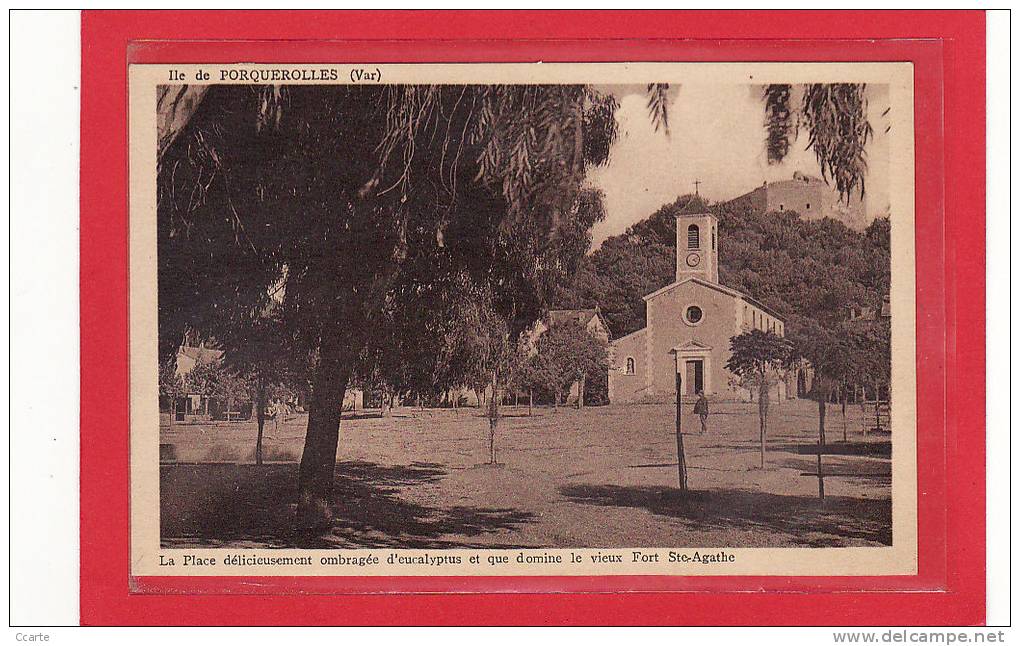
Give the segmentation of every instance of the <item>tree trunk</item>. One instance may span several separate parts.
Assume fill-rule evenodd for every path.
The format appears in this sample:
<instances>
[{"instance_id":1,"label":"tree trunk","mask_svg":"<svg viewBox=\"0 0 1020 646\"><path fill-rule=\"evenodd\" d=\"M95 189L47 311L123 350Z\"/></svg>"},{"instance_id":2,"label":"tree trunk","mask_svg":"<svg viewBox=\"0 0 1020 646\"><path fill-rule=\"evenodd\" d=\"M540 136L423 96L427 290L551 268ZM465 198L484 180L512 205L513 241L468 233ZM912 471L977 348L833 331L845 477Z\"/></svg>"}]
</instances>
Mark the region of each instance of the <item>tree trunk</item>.
<instances>
[{"instance_id":1,"label":"tree trunk","mask_svg":"<svg viewBox=\"0 0 1020 646\"><path fill-rule=\"evenodd\" d=\"M578 410L583 409L584 405L585 389L586 384L585 381L586 377L582 376L578 383Z\"/></svg>"},{"instance_id":2,"label":"tree trunk","mask_svg":"<svg viewBox=\"0 0 1020 646\"><path fill-rule=\"evenodd\" d=\"M824 485L824 478L822 462L822 456L826 443L825 432L826 402L826 398L818 397L819 424L819 440L817 456L817 471L819 498L823 501L825 496Z\"/></svg>"},{"instance_id":3,"label":"tree trunk","mask_svg":"<svg viewBox=\"0 0 1020 646\"><path fill-rule=\"evenodd\" d=\"M320 349L320 361L313 381L305 443L299 470L299 497L296 523L299 530L320 530L330 527L332 519L331 501L343 401L353 365L339 348L341 340L337 339Z\"/></svg>"},{"instance_id":4,"label":"tree trunk","mask_svg":"<svg viewBox=\"0 0 1020 646\"><path fill-rule=\"evenodd\" d=\"M533 404L533 389L529 389L528 412L528 416L532 416Z\"/></svg>"},{"instance_id":5,"label":"tree trunk","mask_svg":"<svg viewBox=\"0 0 1020 646\"><path fill-rule=\"evenodd\" d=\"M845 444L848 441L847 436L847 402L846 391L844 387L841 391L841 399L842 397L841 406L842 415L843 431L843 440Z\"/></svg>"},{"instance_id":6,"label":"tree trunk","mask_svg":"<svg viewBox=\"0 0 1020 646\"><path fill-rule=\"evenodd\" d=\"M769 397L767 381L763 379L759 389L759 410L760 432L760 468L765 469L765 463L767 428L767 422L769 403Z\"/></svg>"},{"instance_id":7,"label":"tree trunk","mask_svg":"<svg viewBox=\"0 0 1020 646\"><path fill-rule=\"evenodd\" d=\"M876 432L881 429L880 418L880 408L879 389L880 387L878 383L876 383L875 390L875 414L876 424L875 428Z\"/></svg>"},{"instance_id":8,"label":"tree trunk","mask_svg":"<svg viewBox=\"0 0 1020 646\"><path fill-rule=\"evenodd\" d=\"M261 384L257 386L256 402L257 412L256 414L258 427L255 453L256 465L263 465L263 440L265 420L265 388Z\"/></svg>"},{"instance_id":9,"label":"tree trunk","mask_svg":"<svg viewBox=\"0 0 1020 646\"><path fill-rule=\"evenodd\" d=\"M495 444L495 440L499 418L498 399L497 393L498 387L496 371L493 371L491 385L492 391L489 398L489 424L490 428L489 445L490 457L489 464L493 465L497 464Z\"/></svg>"},{"instance_id":10,"label":"tree trunk","mask_svg":"<svg viewBox=\"0 0 1020 646\"><path fill-rule=\"evenodd\" d=\"M824 445L825 441L825 427L826 409L827 403L825 399L819 397L818 403L819 425L819 434L820 440Z\"/></svg>"}]
</instances>

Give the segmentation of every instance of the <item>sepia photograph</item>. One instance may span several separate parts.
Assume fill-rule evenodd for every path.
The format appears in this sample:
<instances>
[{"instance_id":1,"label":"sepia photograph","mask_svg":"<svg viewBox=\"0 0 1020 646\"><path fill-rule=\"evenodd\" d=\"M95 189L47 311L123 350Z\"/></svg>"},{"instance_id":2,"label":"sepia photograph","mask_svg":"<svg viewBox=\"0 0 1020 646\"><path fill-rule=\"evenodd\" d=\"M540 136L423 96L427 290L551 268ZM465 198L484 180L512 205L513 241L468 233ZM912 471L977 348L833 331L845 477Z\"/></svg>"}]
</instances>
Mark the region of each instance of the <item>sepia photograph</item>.
<instances>
[{"instance_id":1,"label":"sepia photograph","mask_svg":"<svg viewBox=\"0 0 1020 646\"><path fill-rule=\"evenodd\" d=\"M909 484L894 491L894 455L909 478L914 452L913 402L894 401L894 391L911 393L913 369L896 374L894 349L912 360L912 347L894 338L894 311L912 317L912 293L895 293L893 274L914 272L909 245L894 253L893 230L912 231L911 170L897 172L894 155L910 142L908 65L906 102L893 100L896 75L821 83L811 66L772 65L759 82L746 63L723 75L682 65L662 82L633 82L626 66L615 63L590 72L591 83L518 80L481 84L461 68L436 82L387 81L388 68L208 67L206 83L167 82L166 68L146 69L146 93L132 93L132 112L147 129L131 146L149 167L131 204L143 203L146 272L133 278L144 292L144 345L133 343L133 375L148 374L131 392L147 413L132 416L133 469L137 466L133 518L148 525L145 550L163 566L197 550L384 550L379 552L485 550L489 560L583 548L587 574L602 560L668 573L662 560L730 562L746 548L905 548L902 567L913 568L915 535L894 533L894 500L902 496L908 526L915 493Z\"/></svg>"},{"instance_id":2,"label":"sepia photograph","mask_svg":"<svg viewBox=\"0 0 1020 646\"><path fill-rule=\"evenodd\" d=\"M235 631L248 645L302 628L360 635L375 626L459 630L445 646L474 645L481 631L525 629L534 646L557 627L638 627L672 643L719 633L771 644L1003 642L1009 622L1010 473L1009 286L1009 13L989 10L685 9L667 9L99 9L10 11L9 388L9 632L16 642L48 642L86 626L136 641L141 633L173 627L198 645Z\"/></svg>"}]
</instances>

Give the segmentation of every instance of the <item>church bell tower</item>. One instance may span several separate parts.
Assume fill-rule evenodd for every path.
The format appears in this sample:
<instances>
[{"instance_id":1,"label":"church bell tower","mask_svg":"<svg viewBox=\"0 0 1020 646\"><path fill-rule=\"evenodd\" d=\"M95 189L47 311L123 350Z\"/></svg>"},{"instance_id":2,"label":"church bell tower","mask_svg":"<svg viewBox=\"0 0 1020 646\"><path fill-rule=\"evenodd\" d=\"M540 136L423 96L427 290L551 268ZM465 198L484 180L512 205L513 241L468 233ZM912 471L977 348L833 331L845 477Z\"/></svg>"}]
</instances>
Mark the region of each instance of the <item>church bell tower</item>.
<instances>
[{"instance_id":1,"label":"church bell tower","mask_svg":"<svg viewBox=\"0 0 1020 646\"><path fill-rule=\"evenodd\" d=\"M718 237L716 217L708 213L677 216L676 263L676 282L693 276L712 283L718 283Z\"/></svg>"}]
</instances>

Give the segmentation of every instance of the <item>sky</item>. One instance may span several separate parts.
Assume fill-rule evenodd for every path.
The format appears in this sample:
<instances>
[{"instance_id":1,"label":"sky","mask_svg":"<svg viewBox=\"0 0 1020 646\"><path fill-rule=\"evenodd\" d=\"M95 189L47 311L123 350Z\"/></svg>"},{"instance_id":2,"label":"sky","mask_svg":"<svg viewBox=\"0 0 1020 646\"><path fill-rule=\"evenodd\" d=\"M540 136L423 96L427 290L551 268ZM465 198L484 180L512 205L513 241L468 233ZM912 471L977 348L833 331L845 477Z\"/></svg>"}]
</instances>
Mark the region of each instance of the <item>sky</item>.
<instances>
[{"instance_id":1,"label":"sky","mask_svg":"<svg viewBox=\"0 0 1020 646\"><path fill-rule=\"evenodd\" d=\"M593 229L593 249L607 237L621 233L679 195L695 192L695 180L700 181L698 192L710 201L729 200L754 189L766 181L791 179L795 170L819 178L821 174L813 152L807 149L807 135L802 131L782 164L768 166L764 145L764 112L761 86L751 85L687 85L671 88L669 107L670 136L655 131L648 114L644 85L609 87L621 104L617 114L619 135L606 166L594 169L589 175L589 182L605 191L607 218ZM869 108L868 115L875 134L867 149L869 168L866 180L868 217L885 214L888 208L888 151L887 118L881 115L889 106L888 86L870 85L868 89ZM799 102L799 93L795 93L791 101Z\"/></svg>"}]
</instances>

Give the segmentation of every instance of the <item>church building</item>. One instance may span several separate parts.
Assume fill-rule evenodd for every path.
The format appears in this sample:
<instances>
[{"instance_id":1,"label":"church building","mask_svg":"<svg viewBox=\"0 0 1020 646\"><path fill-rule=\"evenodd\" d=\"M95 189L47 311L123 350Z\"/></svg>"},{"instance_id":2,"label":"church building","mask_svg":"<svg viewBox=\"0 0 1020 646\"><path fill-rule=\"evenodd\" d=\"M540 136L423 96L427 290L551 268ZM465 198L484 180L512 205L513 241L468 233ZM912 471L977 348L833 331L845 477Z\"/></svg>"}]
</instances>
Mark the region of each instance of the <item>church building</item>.
<instances>
[{"instance_id":1,"label":"church building","mask_svg":"<svg viewBox=\"0 0 1020 646\"><path fill-rule=\"evenodd\" d=\"M785 334L785 323L777 314L742 292L720 284L718 270L718 221L711 213L677 216L676 273L674 282L643 297L646 304L646 327L612 342L610 346L609 398L612 403L671 401L675 395L675 372L680 371L685 394L692 395L700 391L711 397L722 399L748 399L750 394L725 367L730 355L730 338L752 329L771 331L781 336ZM785 397L785 384L779 383L772 396L780 400Z\"/></svg>"}]
</instances>

